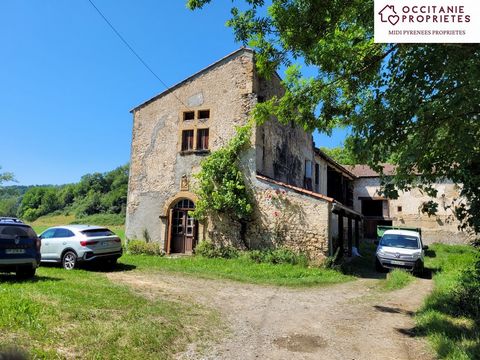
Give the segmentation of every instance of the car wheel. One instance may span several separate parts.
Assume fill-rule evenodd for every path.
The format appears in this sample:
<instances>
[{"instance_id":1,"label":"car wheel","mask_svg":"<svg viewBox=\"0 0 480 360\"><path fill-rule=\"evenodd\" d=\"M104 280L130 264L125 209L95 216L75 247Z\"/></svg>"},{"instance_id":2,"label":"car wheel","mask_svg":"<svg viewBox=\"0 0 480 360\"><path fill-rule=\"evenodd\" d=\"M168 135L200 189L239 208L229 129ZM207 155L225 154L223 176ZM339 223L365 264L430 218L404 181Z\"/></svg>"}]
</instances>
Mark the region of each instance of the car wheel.
<instances>
[{"instance_id":1,"label":"car wheel","mask_svg":"<svg viewBox=\"0 0 480 360\"><path fill-rule=\"evenodd\" d=\"M16 273L17 278L24 279L28 279L34 277L36 272L36 269L32 268L26 268L22 269L19 269Z\"/></svg>"},{"instance_id":2,"label":"car wheel","mask_svg":"<svg viewBox=\"0 0 480 360\"><path fill-rule=\"evenodd\" d=\"M386 269L382 266L378 259L376 259L375 264L375 269L377 272L381 272L384 273Z\"/></svg>"},{"instance_id":3,"label":"car wheel","mask_svg":"<svg viewBox=\"0 0 480 360\"><path fill-rule=\"evenodd\" d=\"M66 251L62 258L62 264L63 268L67 270L71 270L75 268L77 262L77 258L76 254L72 251Z\"/></svg>"},{"instance_id":4,"label":"car wheel","mask_svg":"<svg viewBox=\"0 0 480 360\"><path fill-rule=\"evenodd\" d=\"M424 267L424 262L420 263L414 271L414 275L418 277L423 277L424 275L425 270Z\"/></svg>"},{"instance_id":5,"label":"car wheel","mask_svg":"<svg viewBox=\"0 0 480 360\"><path fill-rule=\"evenodd\" d=\"M105 266L107 269L112 270L116 268L117 264L117 259L111 259L106 261Z\"/></svg>"}]
</instances>

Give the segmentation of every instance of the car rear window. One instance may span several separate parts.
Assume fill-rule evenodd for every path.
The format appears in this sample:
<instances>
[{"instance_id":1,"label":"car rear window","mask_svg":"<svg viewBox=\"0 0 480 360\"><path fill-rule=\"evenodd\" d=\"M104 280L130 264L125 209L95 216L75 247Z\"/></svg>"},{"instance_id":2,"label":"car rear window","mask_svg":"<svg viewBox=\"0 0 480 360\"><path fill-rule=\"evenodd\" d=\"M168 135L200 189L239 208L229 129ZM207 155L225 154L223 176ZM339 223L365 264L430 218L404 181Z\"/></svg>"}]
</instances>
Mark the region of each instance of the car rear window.
<instances>
[{"instance_id":1,"label":"car rear window","mask_svg":"<svg viewBox=\"0 0 480 360\"><path fill-rule=\"evenodd\" d=\"M414 236L403 235L395 234L384 234L381 241L380 245L390 247L395 247L413 249L418 249L419 247L418 238Z\"/></svg>"},{"instance_id":2,"label":"car rear window","mask_svg":"<svg viewBox=\"0 0 480 360\"><path fill-rule=\"evenodd\" d=\"M9 225L0 225L0 240L3 239L7 239L9 240L17 238L36 238L37 236L35 232L31 228L27 226Z\"/></svg>"},{"instance_id":3,"label":"car rear window","mask_svg":"<svg viewBox=\"0 0 480 360\"><path fill-rule=\"evenodd\" d=\"M108 236L115 235L113 232L108 229L104 228L105 229L92 229L81 231L82 233L88 237Z\"/></svg>"}]
</instances>

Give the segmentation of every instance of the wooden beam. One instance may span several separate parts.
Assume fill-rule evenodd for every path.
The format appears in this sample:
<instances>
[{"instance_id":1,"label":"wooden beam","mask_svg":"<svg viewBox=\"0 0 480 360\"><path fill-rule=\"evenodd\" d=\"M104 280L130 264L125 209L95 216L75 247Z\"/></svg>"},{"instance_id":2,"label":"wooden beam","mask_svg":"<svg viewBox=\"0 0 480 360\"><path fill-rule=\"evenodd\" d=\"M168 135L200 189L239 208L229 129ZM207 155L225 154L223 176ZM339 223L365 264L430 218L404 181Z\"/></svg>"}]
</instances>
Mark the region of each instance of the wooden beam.
<instances>
[{"instance_id":1,"label":"wooden beam","mask_svg":"<svg viewBox=\"0 0 480 360\"><path fill-rule=\"evenodd\" d=\"M348 230L347 234L348 244L348 256L351 257L352 255L352 245L353 247L352 240L352 220L349 216L348 221Z\"/></svg>"},{"instance_id":2,"label":"wooden beam","mask_svg":"<svg viewBox=\"0 0 480 360\"><path fill-rule=\"evenodd\" d=\"M335 248L335 253L339 247L340 248L339 252L339 256L342 257L343 257L344 241L344 237L343 230L344 232L343 225L343 216L344 215L340 214L338 216L338 244L336 250Z\"/></svg>"},{"instance_id":3,"label":"wooden beam","mask_svg":"<svg viewBox=\"0 0 480 360\"><path fill-rule=\"evenodd\" d=\"M355 246L359 251L359 226L360 222L358 218L356 218L355 221Z\"/></svg>"}]
</instances>

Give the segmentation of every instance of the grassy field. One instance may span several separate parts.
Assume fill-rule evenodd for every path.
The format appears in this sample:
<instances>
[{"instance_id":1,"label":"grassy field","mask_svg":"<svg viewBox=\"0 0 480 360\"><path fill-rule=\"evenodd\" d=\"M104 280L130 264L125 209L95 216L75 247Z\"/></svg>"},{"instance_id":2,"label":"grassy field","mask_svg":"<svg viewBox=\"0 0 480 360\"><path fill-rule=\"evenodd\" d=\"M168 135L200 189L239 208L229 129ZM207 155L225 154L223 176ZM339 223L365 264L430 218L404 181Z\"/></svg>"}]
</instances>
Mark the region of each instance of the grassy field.
<instances>
[{"instance_id":1,"label":"grassy field","mask_svg":"<svg viewBox=\"0 0 480 360\"><path fill-rule=\"evenodd\" d=\"M134 293L127 288L110 282L104 273L84 270L66 271L57 267L40 267L34 280L19 282L12 276L0 275L0 348L17 347L29 353L31 357L44 359L65 358L114 359L170 359L176 353L185 349L188 343L208 337L218 321L217 316L211 311L196 305L168 301L160 299L147 299Z\"/></svg>"},{"instance_id":2,"label":"grassy field","mask_svg":"<svg viewBox=\"0 0 480 360\"><path fill-rule=\"evenodd\" d=\"M165 257L158 257L143 255L130 255L126 254L120 259L122 263L134 265L141 271L151 271L153 270L175 272L207 278L214 279L226 279L250 283L275 285L296 287L303 286L325 285L344 282L354 280L354 277L345 275L338 271L327 269L313 268L303 267L298 265L280 264L275 265L267 263L256 263L248 259L241 257L234 259L211 259L194 256L189 256L173 258Z\"/></svg>"},{"instance_id":3,"label":"grassy field","mask_svg":"<svg viewBox=\"0 0 480 360\"><path fill-rule=\"evenodd\" d=\"M39 234L48 228L54 226L65 225L73 223L77 220L74 215L57 215L53 216L44 216L39 218L33 222L29 223L33 228ZM111 230L115 232L124 242L125 239L125 234L124 225L105 225Z\"/></svg>"},{"instance_id":4,"label":"grassy field","mask_svg":"<svg viewBox=\"0 0 480 360\"><path fill-rule=\"evenodd\" d=\"M455 296L455 292L459 285L459 277L462 270L472 266L474 262L476 250L468 246L451 246L438 244L431 247L432 255L427 259L426 264L434 273L435 289L427 299L422 309L416 317L417 327L416 331L419 336L426 336L440 359L462 360L471 359L480 359L480 319L475 319L471 316L465 316L462 308Z\"/></svg>"}]
</instances>

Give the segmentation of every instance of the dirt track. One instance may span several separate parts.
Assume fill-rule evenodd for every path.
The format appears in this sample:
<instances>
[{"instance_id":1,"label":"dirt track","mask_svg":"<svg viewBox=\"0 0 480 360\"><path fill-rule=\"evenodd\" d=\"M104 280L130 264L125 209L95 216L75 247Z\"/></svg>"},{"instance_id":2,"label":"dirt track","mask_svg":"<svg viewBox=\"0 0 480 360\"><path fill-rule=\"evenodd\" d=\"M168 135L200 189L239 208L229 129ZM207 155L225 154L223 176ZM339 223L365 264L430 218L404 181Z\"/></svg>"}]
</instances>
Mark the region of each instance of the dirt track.
<instances>
[{"instance_id":1,"label":"dirt track","mask_svg":"<svg viewBox=\"0 0 480 360\"><path fill-rule=\"evenodd\" d=\"M222 314L230 332L217 342L211 344L206 352L198 353L194 344L179 358L186 359L343 359L367 360L380 359L384 360L433 359L426 344L417 338L408 335L414 324L412 316L432 287L432 280L419 279L404 289L385 293L376 289L377 280L363 279L339 285L302 289L292 289L270 286L249 285L226 281L200 279L163 273L141 273L133 271L107 274L112 281L125 283L146 297L159 297L184 301L195 301L218 310Z\"/></svg>"}]
</instances>

